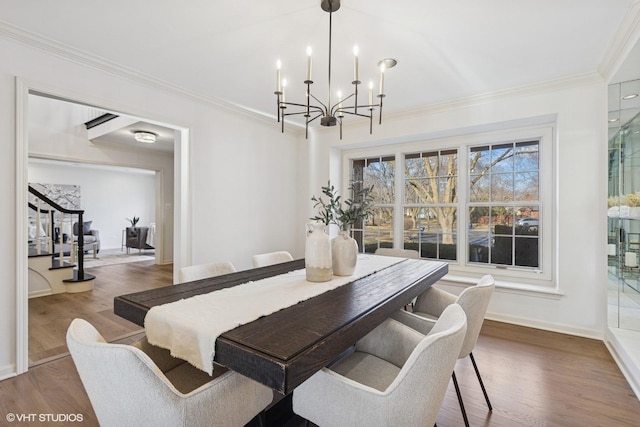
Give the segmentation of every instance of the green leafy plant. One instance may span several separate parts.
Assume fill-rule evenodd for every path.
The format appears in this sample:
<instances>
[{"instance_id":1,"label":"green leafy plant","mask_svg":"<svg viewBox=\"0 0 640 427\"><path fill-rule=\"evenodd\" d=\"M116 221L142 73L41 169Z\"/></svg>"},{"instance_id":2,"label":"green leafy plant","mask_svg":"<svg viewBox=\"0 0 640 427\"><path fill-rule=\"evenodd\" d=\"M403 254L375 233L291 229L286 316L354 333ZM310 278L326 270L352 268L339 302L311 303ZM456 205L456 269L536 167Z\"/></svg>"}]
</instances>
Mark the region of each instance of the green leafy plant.
<instances>
[{"instance_id":1,"label":"green leafy plant","mask_svg":"<svg viewBox=\"0 0 640 427\"><path fill-rule=\"evenodd\" d=\"M140 218L135 216L132 219L126 218L131 224L131 227L135 227L137 223L138 223Z\"/></svg>"},{"instance_id":2,"label":"green leafy plant","mask_svg":"<svg viewBox=\"0 0 640 427\"><path fill-rule=\"evenodd\" d=\"M373 186L356 190L352 184L348 189L353 195L352 199L342 199L335 188L329 181L326 186L321 187L322 193L327 198L313 196L311 199L315 203L314 208L319 207L319 214L309 219L324 223L325 225L336 224L341 230L346 231L358 221L363 220L372 213L372 209L374 198L372 192Z\"/></svg>"}]
</instances>

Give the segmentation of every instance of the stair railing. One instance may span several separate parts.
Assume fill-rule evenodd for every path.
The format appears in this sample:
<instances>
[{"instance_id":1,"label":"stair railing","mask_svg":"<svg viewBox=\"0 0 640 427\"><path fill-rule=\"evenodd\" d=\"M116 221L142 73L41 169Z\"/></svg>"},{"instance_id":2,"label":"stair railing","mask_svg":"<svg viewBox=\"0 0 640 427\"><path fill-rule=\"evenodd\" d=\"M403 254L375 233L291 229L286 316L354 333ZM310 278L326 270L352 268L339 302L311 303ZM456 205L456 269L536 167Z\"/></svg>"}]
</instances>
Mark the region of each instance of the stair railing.
<instances>
[{"instance_id":1,"label":"stair railing","mask_svg":"<svg viewBox=\"0 0 640 427\"><path fill-rule=\"evenodd\" d=\"M77 254L77 280L81 281L85 279L84 264L84 237L82 231L83 218L84 210L77 210L65 208L55 202L45 195L29 185L28 188L29 193L33 194L39 201L43 201L53 209L42 209L39 203L33 204L29 202L29 207L36 212L36 232L38 236L37 240L40 240L41 220L41 214L49 214L50 218L47 222L48 247L49 249L48 253L53 254L55 246L55 238L54 234L55 216L56 211L60 212L59 219L59 261L61 266L63 262L64 250L63 246L64 240L63 226L65 218L65 214L71 215L70 220L73 224L73 214L78 216ZM70 241L70 257L72 261L76 258L73 249L73 231L69 237ZM36 247L36 253L41 255L41 245L38 243Z\"/></svg>"}]
</instances>

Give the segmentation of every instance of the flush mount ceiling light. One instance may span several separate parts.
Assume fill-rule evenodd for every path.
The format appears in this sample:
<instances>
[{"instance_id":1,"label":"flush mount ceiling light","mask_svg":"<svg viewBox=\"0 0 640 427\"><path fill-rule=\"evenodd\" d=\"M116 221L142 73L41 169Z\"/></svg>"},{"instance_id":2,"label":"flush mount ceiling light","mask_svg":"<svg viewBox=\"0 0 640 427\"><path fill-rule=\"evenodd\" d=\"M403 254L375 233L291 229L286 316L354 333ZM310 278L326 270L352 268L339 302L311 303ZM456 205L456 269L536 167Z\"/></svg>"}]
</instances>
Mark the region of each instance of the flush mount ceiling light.
<instances>
[{"instance_id":1,"label":"flush mount ceiling light","mask_svg":"<svg viewBox=\"0 0 640 427\"><path fill-rule=\"evenodd\" d=\"M621 97L621 99L626 100L632 99L637 97L640 95L638 94L629 94Z\"/></svg>"},{"instance_id":2,"label":"flush mount ceiling light","mask_svg":"<svg viewBox=\"0 0 640 427\"><path fill-rule=\"evenodd\" d=\"M151 132L141 131L136 131L135 133L134 131L134 136L135 140L142 143L146 143L151 144L156 142L157 134Z\"/></svg>"},{"instance_id":3,"label":"flush mount ceiling light","mask_svg":"<svg viewBox=\"0 0 640 427\"><path fill-rule=\"evenodd\" d=\"M378 64L380 74L378 98L377 103L373 103L373 82L369 80L368 91L368 102L364 105L358 103L359 84L363 83L359 80L358 47L354 45L353 52L354 56L353 77L354 92L343 98L342 93L337 91L337 102L332 105L331 80L332 14L340 8L340 0L322 0L321 5L322 10L329 13L329 26L328 91L327 104L322 103L311 91L312 79L312 51L310 47L307 48L307 69L305 82L306 88L306 103L286 102L285 95L286 79L281 79L281 63L278 59L276 72L277 80L275 93L277 97L277 112L278 122L282 121L282 132L284 132L284 120L286 116L301 115L305 116L305 137L308 137L308 125L319 117L321 126L333 126L340 125L340 139L342 139L342 120L345 114L368 118L370 122L370 135L372 131L373 110L379 108L379 124L381 124L384 93L384 76L385 70L394 67L398 62L394 59L389 58L381 60ZM348 99L352 99L353 105L345 105ZM311 105L311 98L318 103ZM287 112L287 108L291 108L292 112Z\"/></svg>"}]
</instances>

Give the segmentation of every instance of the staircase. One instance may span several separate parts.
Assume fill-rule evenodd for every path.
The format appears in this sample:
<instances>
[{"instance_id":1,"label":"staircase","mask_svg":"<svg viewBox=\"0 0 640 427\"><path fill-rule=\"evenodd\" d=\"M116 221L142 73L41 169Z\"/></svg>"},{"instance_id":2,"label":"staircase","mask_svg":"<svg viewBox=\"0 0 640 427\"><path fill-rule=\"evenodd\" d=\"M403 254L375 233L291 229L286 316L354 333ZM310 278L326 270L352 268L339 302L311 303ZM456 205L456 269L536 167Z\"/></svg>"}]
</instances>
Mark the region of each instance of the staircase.
<instances>
[{"instance_id":1,"label":"staircase","mask_svg":"<svg viewBox=\"0 0 640 427\"><path fill-rule=\"evenodd\" d=\"M70 228L75 219L81 225L84 211L80 210L67 209L54 202L29 184L29 192L33 195L32 200L29 204L30 212L30 227L35 233L29 242L28 280L29 284L29 298L62 293L75 293L88 291L93 289L95 276L84 272L84 241L82 233L78 233L78 242L73 242L73 236L69 236L69 242L65 241L63 230L68 222Z\"/></svg>"}]
</instances>

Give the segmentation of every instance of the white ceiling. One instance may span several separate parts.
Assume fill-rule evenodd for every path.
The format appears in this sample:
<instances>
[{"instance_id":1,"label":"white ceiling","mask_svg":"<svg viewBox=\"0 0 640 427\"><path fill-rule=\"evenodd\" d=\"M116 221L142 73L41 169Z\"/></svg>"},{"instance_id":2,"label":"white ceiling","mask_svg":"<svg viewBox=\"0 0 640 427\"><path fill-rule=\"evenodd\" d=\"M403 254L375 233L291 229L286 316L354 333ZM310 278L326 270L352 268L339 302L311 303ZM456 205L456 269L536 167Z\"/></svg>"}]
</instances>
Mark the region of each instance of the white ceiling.
<instances>
[{"instance_id":1,"label":"white ceiling","mask_svg":"<svg viewBox=\"0 0 640 427\"><path fill-rule=\"evenodd\" d=\"M101 116L108 111L75 103L38 95L30 95L28 104L29 112L29 138L45 138L49 140L57 140L51 135L71 135L88 139L92 143L98 145L106 145L123 149L140 151L151 150L173 153L174 149L174 130L169 128L146 122L133 117L121 115L87 131L85 124ZM140 143L134 140L135 131L142 131L151 132L157 135L156 143L152 144Z\"/></svg>"},{"instance_id":2,"label":"white ceiling","mask_svg":"<svg viewBox=\"0 0 640 427\"><path fill-rule=\"evenodd\" d=\"M353 73L352 46L357 43L360 49L360 77L366 82L371 79L378 85L377 61L384 58L396 58L398 65L387 72L385 80L385 111L389 113L417 108L450 100L597 71L615 40L615 36L634 0L437 0L342 0L341 9L333 14L333 90L350 91ZM289 82L287 101L303 102L307 46L313 47L313 93L324 102L327 96L328 14L320 9L320 0L281 0L274 2L251 0L218 1L204 0L114 0L104 4L83 0L0 0L0 20L7 26L30 32L132 71L167 83L208 99L230 103L275 118L276 59L282 59L284 76Z\"/></svg>"}]
</instances>

